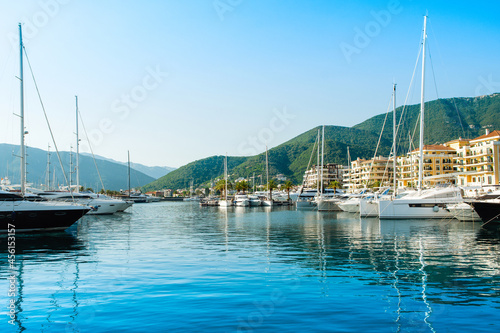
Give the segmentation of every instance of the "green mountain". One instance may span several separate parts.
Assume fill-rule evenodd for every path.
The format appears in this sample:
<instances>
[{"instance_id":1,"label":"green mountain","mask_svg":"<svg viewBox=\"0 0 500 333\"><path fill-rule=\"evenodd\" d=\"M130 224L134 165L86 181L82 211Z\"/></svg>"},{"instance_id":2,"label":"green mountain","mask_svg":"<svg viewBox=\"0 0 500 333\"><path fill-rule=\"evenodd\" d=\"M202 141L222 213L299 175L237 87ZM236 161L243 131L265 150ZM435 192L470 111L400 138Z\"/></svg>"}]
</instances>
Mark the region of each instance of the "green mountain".
<instances>
[{"instance_id":1,"label":"green mountain","mask_svg":"<svg viewBox=\"0 0 500 333\"><path fill-rule=\"evenodd\" d=\"M484 128L500 129L500 94L470 98L440 99L426 103L425 126L425 144L443 143L458 138L473 138L484 134ZM362 158L373 158L382 127L384 127L377 155L388 156L392 145L393 114L389 113L378 115L352 127L325 126L325 163L335 163L347 165L347 147L349 147L351 159ZM280 145L269 150L269 172L271 176L282 174L286 176L296 184L300 184L310 158L319 127L306 132ZM223 175L223 156L215 156L190 163L143 187L143 191L168 188L175 189L188 187L192 179L196 186ZM398 127L398 156L418 145L418 128L416 124L419 119L420 104L396 108ZM228 157L228 166L230 179L263 175L265 183L265 152L256 156L244 157ZM316 164L316 156L312 156L312 164ZM409 135L413 136L411 146Z\"/></svg>"},{"instance_id":2,"label":"green mountain","mask_svg":"<svg viewBox=\"0 0 500 333\"><path fill-rule=\"evenodd\" d=\"M128 173L127 166L105 160L96 159L97 165L106 189L113 190L127 189L128 185ZM38 187L42 184L46 184L47 168L47 152L40 149L27 147L27 181ZM19 145L0 144L0 173L1 177L8 177L12 184L20 184L20 159L14 155L19 155ZM102 188L97 170L92 157L80 155L80 185L98 190ZM55 152L51 152L50 163L50 182L63 185L66 184L57 156ZM130 178L132 187L139 187L151 182L155 179L143 173L131 168L131 174ZM60 152L62 162L69 181L70 157L70 152ZM73 153L73 163L75 163L75 156ZM76 175L74 173L71 178L75 179Z\"/></svg>"}]
</instances>

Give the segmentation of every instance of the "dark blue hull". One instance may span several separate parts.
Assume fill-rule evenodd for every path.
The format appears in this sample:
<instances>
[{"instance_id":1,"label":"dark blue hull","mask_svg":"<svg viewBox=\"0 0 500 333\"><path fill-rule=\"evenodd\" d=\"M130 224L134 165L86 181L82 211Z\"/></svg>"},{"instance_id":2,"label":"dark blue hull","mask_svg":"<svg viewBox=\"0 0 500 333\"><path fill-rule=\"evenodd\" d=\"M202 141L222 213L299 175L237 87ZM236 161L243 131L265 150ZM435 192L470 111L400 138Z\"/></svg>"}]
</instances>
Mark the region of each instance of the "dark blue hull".
<instances>
[{"instance_id":1,"label":"dark blue hull","mask_svg":"<svg viewBox=\"0 0 500 333\"><path fill-rule=\"evenodd\" d=\"M500 202L476 201L471 203L474 209L481 218L483 222L500 222Z\"/></svg>"},{"instance_id":2,"label":"dark blue hull","mask_svg":"<svg viewBox=\"0 0 500 333\"><path fill-rule=\"evenodd\" d=\"M8 230L14 230L15 233L26 232L34 232L47 231L64 230L72 225L88 212L89 208L83 207L80 209L56 210L36 210L24 211L0 212L0 233L13 233Z\"/></svg>"}]
</instances>

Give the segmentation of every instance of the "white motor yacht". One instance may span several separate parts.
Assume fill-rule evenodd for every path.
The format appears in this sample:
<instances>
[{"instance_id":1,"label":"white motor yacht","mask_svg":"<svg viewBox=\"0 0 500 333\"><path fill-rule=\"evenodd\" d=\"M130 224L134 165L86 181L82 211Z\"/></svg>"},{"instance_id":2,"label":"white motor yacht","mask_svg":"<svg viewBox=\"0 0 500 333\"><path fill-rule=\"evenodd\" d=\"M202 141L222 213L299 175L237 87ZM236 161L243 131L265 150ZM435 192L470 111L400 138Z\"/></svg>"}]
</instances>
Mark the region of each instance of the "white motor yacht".
<instances>
[{"instance_id":1,"label":"white motor yacht","mask_svg":"<svg viewBox=\"0 0 500 333\"><path fill-rule=\"evenodd\" d=\"M252 207L257 206L261 206L262 204L261 200L260 199L257 195L249 195L248 197L249 201L249 205Z\"/></svg>"},{"instance_id":2,"label":"white motor yacht","mask_svg":"<svg viewBox=\"0 0 500 333\"><path fill-rule=\"evenodd\" d=\"M105 215L112 214L116 213L119 209L123 209L124 204L121 200L117 200L108 198L95 198L91 195L87 193L69 192L55 192L41 192L35 193L38 195L50 201L66 202L67 203L73 202L82 205L90 207L92 210L87 213L90 215Z\"/></svg>"},{"instance_id":3,"label":"white motor yacht","mask_svg":"<svg viewBox=\"0 0 500 333\"><path fill-rule=\"evenodd\" d=\"M445 208L449 205L462 203L463 199L459 188L453 187L435 188L426 190L418 191L408 194L404 197L391 200L379 200L379 217L382 219L418 219L441 218L451 218L455 217Z\"/></svg>"},{"instance_id":4,"label":"white motor yacht","mask_svg":"<svg viewBox=\"0 0 500 333\"><path fill-rule=\"evenodd\" d=\"M234 198L234 205L237 206L241 206L246 207L250 206L250 201L247 195L245 194L236 194Z\"/></svg>"}]
</instances>

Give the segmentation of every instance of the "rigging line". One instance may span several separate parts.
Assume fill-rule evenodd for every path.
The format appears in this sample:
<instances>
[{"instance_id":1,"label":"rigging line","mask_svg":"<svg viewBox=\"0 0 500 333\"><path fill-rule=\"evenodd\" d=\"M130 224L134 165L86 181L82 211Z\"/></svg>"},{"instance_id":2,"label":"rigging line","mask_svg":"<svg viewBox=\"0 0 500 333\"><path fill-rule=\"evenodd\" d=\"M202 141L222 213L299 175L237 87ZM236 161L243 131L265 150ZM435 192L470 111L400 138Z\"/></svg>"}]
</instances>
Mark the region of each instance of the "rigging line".
<instances>
[{"instance_id":1,"label":"rigging line","mask_svg":"<svg viewBox=\"0 0 500 333\"><path fill-rule=\"evenodd\" d=\"M24 54L25 52L27 62L31 73L36 91L42 108L47 125L53 142L56 153L58 157L59 162L66 184L69 189L69 184L67 176L65 172L57 145L48 118L38 86L32 68L27 52L25 47L23 45ZM71 190L69 191L73 201L74 203L74 199L72 191Z\"/></svg>"},{"instance_id":2,"label":"rigging line","mask_svg":"<svg viewBox=\"0 0 500 333\"><path fill-rule=\"evenodd\" d=\"M403 120L406 112L408 108L408 102L415 78L416 73L418 66L418 65L422 51L423 46L421 42L420 45L418 53L413 72L409 87L407 92L403 106L403 107L399 120L396 131L396 138L398 135L399 129L402 125ZM397 142L401 144L401 141Z\"/></svg>"},{"instance_id":3,"label":"rigging line","mask_svg":"<svg viewBox=\"0 0 500 333\"><path fill-rule=\"evenodd\" d=\"M427 50L429 55L429 59L431 64L431 68L433 76L434 84L436 92L436 96L439 101L439 96L436 79L433 63L431 54L430 45L428 45Z\"/></svg>"},{"instance_id":4,"label":"rigging line","mask_svg":"<svg viewBox=\"0 0 500 333\"><path fill-rule=\"evenodd\" d=\"M86 137L93 159L102 187L104 193L106 192L100 172L96 162L95 156L93 151L91 143L88 136L83 118L79 109L78 110L78 114L82 123L82 126L84 130Z\"/></svg>"},{"instance_id":5,"label":"rigging line","mask_svg":"<svg viewBox=\"0 0 500 333\"><path fill-rule=\"evenodd\" d=\"M377 144L372 162L371 164L370 162L370 167L368 173L368 175L370 175L373 168L373 165L375 161L378 151L378 150L381 140L384 130L385 126L390 110L392 99L392 94L391 97L389 101L388 109L387 109L384 121L379 137ZM365 189L368 185L368 180L366 184L365 185Z\"/></svg>"},{"instance_id":6,"label":"rigging line","mask_svg":"<svg viewBox=\"0 0 500 333\"><path fill-rule=\"evenodd\" d=\"M314 156L314 153L316 148L316 144L317 142L319 147L319 135L318 135L314 143L311 154L310 158L306 171L309 170L312 161L312 157ZM307 183L308 175L306 172L306 176L304 181L303 179L303 187L305 182L306 183Z\"/></svg>"},{"instance_id":7,"label":"rigging line","mask_svg":"<svg viewBox=\"0 0 500 333\"><path fill-rule=\"evenodd\" d=\"M432 20L429 20L429 25L432 31L432 34L436 43L436 45L441 63L442 65L443 63L443 68L445 68L441 51L439 47L439 43L436 36L437 36L433 29ZM457 115L464 137L466 136L465 131L457 105L455 99L455 97L450 98L452 99ZM448 86L451 86L450 81L450 79L447 71L445 70L444 69L445 76L448 82Z\"/></svg>"}]
</instances>

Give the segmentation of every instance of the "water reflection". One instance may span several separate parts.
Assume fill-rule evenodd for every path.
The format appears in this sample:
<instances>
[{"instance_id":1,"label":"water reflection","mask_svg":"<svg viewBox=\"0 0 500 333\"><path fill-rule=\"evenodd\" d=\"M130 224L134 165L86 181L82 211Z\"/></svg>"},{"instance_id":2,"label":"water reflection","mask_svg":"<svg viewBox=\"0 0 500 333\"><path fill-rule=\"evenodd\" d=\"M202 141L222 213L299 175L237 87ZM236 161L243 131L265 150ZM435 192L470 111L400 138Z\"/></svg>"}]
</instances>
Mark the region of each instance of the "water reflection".
<instances>
[{"instance_id":1,"label":"water reflection","mask_svg":"<svg viewBox=\"0 0 500 333\"><path fill-rule=\"evenodd\" d=\"M361 315L381 323L382 331L439 331L454 306L470 307L487 304L487 309L500 308L500 290L490 287L500 283L500 239L498 229L484 229L480 224L443 221L381 221L375 218L361 219L354 215L341 212L326 213L291 210L287 207L236 207L224 209L181 204L154 204L135 207L132 213L106 217L87 217L66 233L38 235L19 235L17 287L18 331L43 328L47 331L77 332L82 330L115 331L123 327L161 322L180 332L191 324L220 325L228 332L240 316L252 328L273 331L283 322L304 320L295 331L303 331L307 324L335 318L350 318L339 331L352 331ZM262 313L262 327L249 319L256 310L255 304L268 304L268 312ZM6 244L1 240L0 277L7 277ZM123 312L139 314L135 317L124 318Z\"/></svg>"},{"instance_id":2,"label":"water reflection","mask_svg":"<svg viewBox=\"0 0 500 333\"><path fill-rule=\"evenodd\" d=\"M30 317L24 312L31 309L38 299L33 297L32 293L25 293L26 288L31 291L39 283L32 283L32 279L39 275L44 274L44 267L48 266L55 267L61 277L56 283L56 287L50 295L50 308L45 309L46 321L49 323L53 322L52 317L53 312L61 308L58 296L65 297L62 293L65 288L63 284L65 271L72 261L77 267L77 262L86 260L89 255L86 251L85 244L72 234L65 232L56 232L54 233L32 234L19 234L15 236L15 262L12 270L7 258L7 252L6 237L2 237L0 242L0 275L3 278L11 275L15 275L15 310L15 317L14 322L17 332L23 332L27 329L24 323ZM78 304L76 293L78 286L78 275L76 275L70 290L73 294L74 303L71 310L76 314L78 311Z\"/></svg>"}]
</instances>

